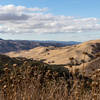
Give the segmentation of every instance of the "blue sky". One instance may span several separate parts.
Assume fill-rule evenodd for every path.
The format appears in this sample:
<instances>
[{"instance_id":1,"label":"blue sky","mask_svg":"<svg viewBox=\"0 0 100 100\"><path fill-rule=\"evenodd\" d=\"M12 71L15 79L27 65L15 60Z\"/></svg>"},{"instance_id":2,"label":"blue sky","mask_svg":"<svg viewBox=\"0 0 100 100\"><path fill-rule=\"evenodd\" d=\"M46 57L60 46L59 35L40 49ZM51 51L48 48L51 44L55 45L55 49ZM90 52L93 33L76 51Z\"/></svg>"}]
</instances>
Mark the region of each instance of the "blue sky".
<instances>
[{"instance_id":1,"label":"blue sky","mask_svg":"<svg viewBox=\"0 0 100 100\"><path fill-rule=\"evenodd\" d=\"M100 0L0 0L0 38L9 39L18 39L37 40L51 40L70 41L85 41L95 39L100 39L100 13L99 15L100 9Z\"/></svg>"},{"instance_id":2,"label":"blue sky","mask_svg":"<svg viewBox=\"0 0 100 100\"><path fill-rule=\"evenodd\" d=\"M100 7L100 0L0 0L0 5L6 5L13 4L18 6L19 5L25 6L28 7L39 7L41 8L48 7L50 12L57 15L61 15L72 16L87 17L98 17L99 19L100 15L99 13Z\"/></svg>"}]
</instances>

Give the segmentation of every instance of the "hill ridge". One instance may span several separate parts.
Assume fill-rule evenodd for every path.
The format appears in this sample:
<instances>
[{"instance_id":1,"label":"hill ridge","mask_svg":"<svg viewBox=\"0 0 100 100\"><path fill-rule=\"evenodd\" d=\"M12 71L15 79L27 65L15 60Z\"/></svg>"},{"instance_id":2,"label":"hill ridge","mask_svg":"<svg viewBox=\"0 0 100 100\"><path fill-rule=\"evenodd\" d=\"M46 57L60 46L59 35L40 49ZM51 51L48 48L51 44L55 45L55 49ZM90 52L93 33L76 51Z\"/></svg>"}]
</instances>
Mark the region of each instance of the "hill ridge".
<instances>
[{"instance_id":1,"label":"hill ridge","mask_svg":"<svg viewBox=\"0 0 100 100\"><path fill-rule=\"evenodd\" d=\"M5 54L11 57L20 57L33 58L37 60L44 60L44 62L51 64L66 64L66 65L70 63L70 59L71 57L75 58L76 62L77 65L78 63L78 65L82 63L82 59L83 60L86 62L88 62L95 58L95 54L99 52L100 52L100 40L90 40L92 41L88 41L77 45L70 46L60 47L51 47L53 46L47 47L37 47L29 50L17 52L13 52L7 53ZM84 57L84 53L88 53L85 56L85 60Z\"/></svg>"}]
</instances>

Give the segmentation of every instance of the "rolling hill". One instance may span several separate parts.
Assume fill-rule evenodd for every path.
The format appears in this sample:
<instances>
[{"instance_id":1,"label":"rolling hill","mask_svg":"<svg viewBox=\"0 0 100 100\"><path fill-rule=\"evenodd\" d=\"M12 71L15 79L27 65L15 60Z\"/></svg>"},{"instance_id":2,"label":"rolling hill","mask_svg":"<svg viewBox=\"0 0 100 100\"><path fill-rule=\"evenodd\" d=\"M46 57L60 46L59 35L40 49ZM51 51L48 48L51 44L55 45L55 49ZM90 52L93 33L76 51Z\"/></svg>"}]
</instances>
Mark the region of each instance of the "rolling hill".
<instances>
[{"instance_id":1,"label":"rolling hill","mask_svg":"<svg viewBox=\"0 0 100 100\"><path fill-rule=\"evenodd\" d=\"M83 61L88 62L95 58L95 53L96 55L99 51L100 53L100 40L93 40L95 41L91 41L85 42L81 44L71 46L61 47L55 47L51 46L47 47L38 47L28 50L26 50L18 52L13 52L7 53L8 56L13 57L21 57L32 58L36 60L42 60L47 63L54 64L69 64L71 56L72 57L76 60L73 62L76 62L76 64L81 64L82 60L85 60ZM85 53L87 54L84 54Z\"/></svg>"},{"instance_id":2,"label":"rolling hill","mask_svg":"<svg viewBox=\"0 0 100 100\"><path fill-rule=\"evenodd\" d=\"M75 93L75 97L76 97L76 93L78 93L80 99L79 100L84 97L86 99L86 96L92 98L89 100L92 100L94 91L98 91L94 93L97 95L100 94L100 67L100 40L93 40L95 41L91 41L85 42L81 44L71 46L61 47L56 47L52 46L46 47L37 47L29 50L25 50L23 51L6 53L6 55L0 55L0 87L4 92L2 93L11 94L6 96L9 96L7 97L14 95L15 97L14 93L16 93L16 89L13 94L13 92L12 91L17 88L22 92L17 91L17 97L20 97L18 93L24 94L25 90L29 90L25 95L26 97L28 93L32 95L34 95L32 98L37 95L39 91L39 93L38 98L41 93L43 93L43 97L47 92L47 96L48 98L48 94L52 93L56 93L58 94L59 92L68 94L67 97L72 95L71 99L73 97L73 93ZM63 88L67 90L62 91ZM57 86L57 91L56 90L55 92L56 88L55 86ZM51 91L52 88L54 92ZM34 89L35 93L32 91ZM73 74L72 70L73 71L75 72ZM59 86L60 90L58 90ZM43 91L40 90L43 89ZM62 93L61 96L63 96ZM80 70L76 70L77 69L78 69Z\"/></svg>"},{"instance_id":3,"label":"rolling hill","mask_svg":"<svg viewBox=\"0 0 100 100\"><path fill-rule=\"evenodd\" d=\"M92 41L88 41L77 45L68 46L64 47L55 47L51 46L47 47L38 47L28 50L26 50L18 52L10 52L5 54L11 57L20 57L33 58L31 59L42 61L49 64L54 65L54 64L59 65L63 65L67 68L70 68L71 63L73 67L71 68L75 69L79 68L82 72L83 70L83 65L87 73L90 72L90 73L94 71L95 70L100 68L100 40L90 40Z\"/></svg>"}]
</instances>

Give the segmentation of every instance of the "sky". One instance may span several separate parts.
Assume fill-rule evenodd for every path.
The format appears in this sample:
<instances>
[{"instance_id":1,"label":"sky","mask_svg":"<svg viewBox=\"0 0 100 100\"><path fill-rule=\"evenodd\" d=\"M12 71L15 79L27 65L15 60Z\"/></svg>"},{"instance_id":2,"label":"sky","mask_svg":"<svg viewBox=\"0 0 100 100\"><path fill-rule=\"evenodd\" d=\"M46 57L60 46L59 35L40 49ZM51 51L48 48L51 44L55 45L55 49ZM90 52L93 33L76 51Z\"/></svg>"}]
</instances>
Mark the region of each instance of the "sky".
<instances>
[{"instance_id":1,"label":"sky","mask_svg":"<svg viewBox=\"0 0 100 100\"><path fill-rule=\"evenodd\" d=\"M67 41L86 41L91 40L100 39L100 0L0 0L0 38L7 39L27 40L48 40Z\"/></svg>"}]
</instances>

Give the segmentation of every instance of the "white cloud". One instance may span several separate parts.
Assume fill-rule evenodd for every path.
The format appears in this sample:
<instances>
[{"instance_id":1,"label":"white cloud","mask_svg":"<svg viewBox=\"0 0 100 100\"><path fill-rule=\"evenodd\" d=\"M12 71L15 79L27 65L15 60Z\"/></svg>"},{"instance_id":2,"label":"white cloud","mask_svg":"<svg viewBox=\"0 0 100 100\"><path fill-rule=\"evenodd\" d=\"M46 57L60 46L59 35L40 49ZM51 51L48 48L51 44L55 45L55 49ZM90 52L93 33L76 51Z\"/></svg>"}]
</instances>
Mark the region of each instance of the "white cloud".
<instances>
[{"instance_id":1,"label":"white cloud","mask_svg":"<svg viewBox=\"0 0 100 100\"><path fill-rule=\"evenodd\" d=\"M19 6L11 5L6 5L4 6L0 6L0 13L21 13L30 12L34 12L32 11L39 12L37 11L43 12L49 10L46 8L40 8L36 7L34 8L27 8L23 6Z\"/></svg>"},{"instance_id":2,"label":"white cloud","mask_svg":"<svg viewBox=\"0 0 100 100\"><path fill-rule=\"evenodd\" d=\"M47 8L28 8L23 6L7 5L5 6L0 6L0 33L11 33L15 34L28 33L60 33L70 33L83 32L100 31L100 26L99 19L95 18L77 18L70 16L55 16L51 14L44 12L47 11Z\"/></svg>"}]
</instances>

